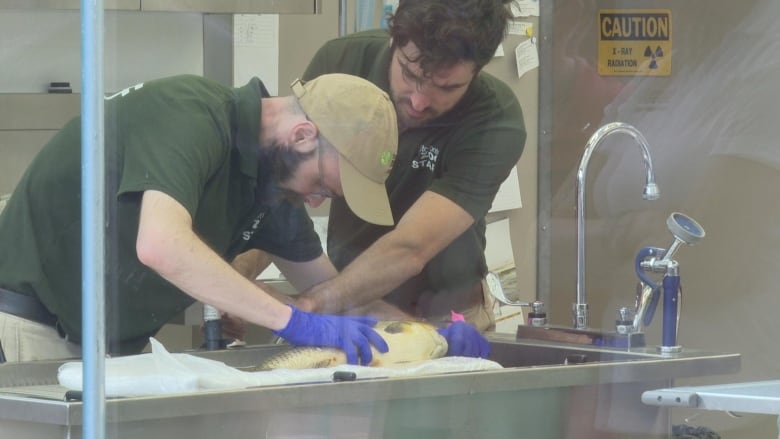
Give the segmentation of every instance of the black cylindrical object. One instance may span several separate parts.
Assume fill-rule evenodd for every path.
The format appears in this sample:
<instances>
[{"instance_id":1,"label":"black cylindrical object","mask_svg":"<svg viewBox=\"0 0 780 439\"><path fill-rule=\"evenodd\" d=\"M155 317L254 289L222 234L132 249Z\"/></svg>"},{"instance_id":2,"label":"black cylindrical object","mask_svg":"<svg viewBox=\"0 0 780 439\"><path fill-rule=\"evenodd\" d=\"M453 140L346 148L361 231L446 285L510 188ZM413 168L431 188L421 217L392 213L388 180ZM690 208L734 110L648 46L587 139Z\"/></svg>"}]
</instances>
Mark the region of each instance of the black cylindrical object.
<instances>
[{"instance_id":1,"label":"black cylindrical object","mask_svg":"<svg viewBox=\"0 0 780 439\"><path fill-rule=\"evenodd\" d=\"M218 350L222 348L222 323L220 314L218 310L212 306L204 304L203 319L204 317L204 345L205 349L210 351L214 350Z\"/></svg>"},{"instance_id":2,"label":"black cylindrical object","mask_svg":"<svg viewBox=\"0 0 780 439\"><path fill-rule=\"evenodd\" d=\"M48 93L72 93L72 89L69 82L50 82L48 89Z\"/></svg>"},{"instance_id":3,"label":"black cylindrical object","mask_svg":"<svg viewBox=\"0 0 780 439\"><path fill-rule=\"evenodd\" d=\"M616 332L623 335L627 334L634 333L633 324L635 313L627 307L621 307L618 312L618 315L615 322L616 328Z\"/></svg>"},{"instance_id":4,"label":"black cylindrical object","mask_svg":"<svg viewBox=\"0 0 780 439\"><path fill-rule=\"evenodd\" d=\"M538 327L545 326L547 323L547 319L546 312L544 308L544 303L540 301L534 301L532 304L532 310L528 313L527 322L528 325Z\"/></svg>"}]
</instances>

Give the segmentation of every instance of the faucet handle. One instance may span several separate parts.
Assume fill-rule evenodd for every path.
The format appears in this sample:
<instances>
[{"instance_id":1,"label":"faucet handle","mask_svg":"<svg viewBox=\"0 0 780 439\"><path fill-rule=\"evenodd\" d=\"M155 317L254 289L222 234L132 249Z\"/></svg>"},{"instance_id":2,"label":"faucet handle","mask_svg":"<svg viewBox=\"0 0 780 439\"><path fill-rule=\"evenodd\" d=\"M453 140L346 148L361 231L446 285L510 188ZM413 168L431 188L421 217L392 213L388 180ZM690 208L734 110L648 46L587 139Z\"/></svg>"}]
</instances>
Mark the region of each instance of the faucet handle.
<instances>
[{"instance_id":1,"label":"faucet handle","mask_svg":"<svg viewBox=\"0 0 780 439\"><path fill-rule=\"evenodd\" d=\"M499 275L493 271L487 273L485 279L489 293L502 304L512 306L522 306L526 307L531 306L530 302L513 300L506 296Z\"/></svg>"}]
</instances>

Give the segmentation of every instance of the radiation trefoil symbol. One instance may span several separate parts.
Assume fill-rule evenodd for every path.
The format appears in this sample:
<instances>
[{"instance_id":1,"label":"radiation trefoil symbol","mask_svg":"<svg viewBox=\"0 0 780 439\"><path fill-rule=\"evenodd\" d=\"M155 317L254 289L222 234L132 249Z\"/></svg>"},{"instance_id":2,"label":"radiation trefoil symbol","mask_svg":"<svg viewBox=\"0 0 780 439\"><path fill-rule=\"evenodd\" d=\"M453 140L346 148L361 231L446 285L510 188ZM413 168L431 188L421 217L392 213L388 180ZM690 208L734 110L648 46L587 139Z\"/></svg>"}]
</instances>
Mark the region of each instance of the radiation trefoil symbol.
<instances>
[{"instance_id":1,"label":"radiation trefoil symbol","mask_svg":"<svg viewBox=\"0 0 780 439\"><path fill-rule=\"evenodd\" d=\"M663 49L659 46L656 47L655 51L652 50L650 46L647 46L644 52L644 56L652 59L651 60L649 65L649 69L657 69L658 67L657 58L663 58L664 56Z\"/></svg>"}]
</instances>

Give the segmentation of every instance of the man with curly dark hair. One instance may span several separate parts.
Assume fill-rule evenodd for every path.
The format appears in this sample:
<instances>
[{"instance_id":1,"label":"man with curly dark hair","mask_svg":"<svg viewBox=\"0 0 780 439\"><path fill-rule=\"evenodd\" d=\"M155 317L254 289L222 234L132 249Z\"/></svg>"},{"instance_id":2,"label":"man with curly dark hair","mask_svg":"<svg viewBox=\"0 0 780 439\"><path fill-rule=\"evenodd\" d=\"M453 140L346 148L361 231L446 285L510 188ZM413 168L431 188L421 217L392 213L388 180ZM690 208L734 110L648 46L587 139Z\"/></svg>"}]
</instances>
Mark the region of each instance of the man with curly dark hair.
<instances>
[{"instance_id":1,"label":"man with curly dark hair","mask_svg":"<svg viewBox=\"0 0 780 439\"><path fill-rule=\"evenodd\" d=\"M511 16L506 0L401 0L394 14L388 17L389 31L375 30L357 33L327 42L316 53L303 76L310 79L326 73L341 72L364 77L388 92L395 105L399 129L399 152L386 184L396 225L377 227L352 214L344 200L331 201L328 231L328 254L341 273L335 278L316 286L295 299L302 309L332 312L365 312L386 317L411 316L442 324L441 331L450 342L450 355L488 356L490 346L478 331L493 328L494 318L484 282L487 271L485 256L485 217L499 188L517 162L523 150L526 136L521 108L513 92L505 83L482 71L503 39ZM464 316L467 323L456 322L458 313Z\"/></svg>"}]
</instances>

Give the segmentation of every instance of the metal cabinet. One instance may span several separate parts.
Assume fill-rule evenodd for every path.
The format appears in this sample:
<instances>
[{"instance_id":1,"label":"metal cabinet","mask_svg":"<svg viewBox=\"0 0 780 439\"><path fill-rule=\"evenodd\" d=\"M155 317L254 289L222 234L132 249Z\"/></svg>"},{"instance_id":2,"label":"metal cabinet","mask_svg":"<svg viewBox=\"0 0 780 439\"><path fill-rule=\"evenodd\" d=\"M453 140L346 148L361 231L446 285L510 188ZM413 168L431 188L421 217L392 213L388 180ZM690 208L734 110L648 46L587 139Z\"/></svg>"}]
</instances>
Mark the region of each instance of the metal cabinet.
<instances>
[{"instance_id":1,"label":"metal cabinet","mask_svg":"<svg viewBox=\"0 0 780 439\"><path fill-rule=\"evenodd\" d=\"M214 13L241 13L264 14L319 14L321 7L321 0L194 0L141 0L141 11L168 11Z\"/></svg>"},{"instance_id":2,"label":"metal cabinet","mask_svg":"<svg viewBox=\"0 0 780 439\"><path fill-rule=\"evenodd\" d=\"M40 9L63 10L76 10L80 9L80 0L0 0L0 9ZM132 10L137 11L141 9L141 0L104 0L104 8L108 10Z\"/></svg>"},{"instance_id":3,"label":"metal cabinet","mask_svg":"<svg viewBox=\"0 0 780 439\"><path fill-rule=\"evenodd\" d=\"M111 10L155 11L184 12L221 13L285 14L320 14L322 0L104 0L104 9ZM0 9L38 9L69 10L80 9L80 0L0 0Z\"/></svg>"}]
</instances>

